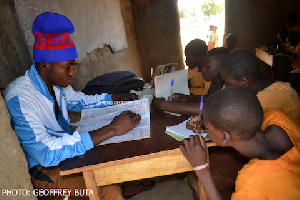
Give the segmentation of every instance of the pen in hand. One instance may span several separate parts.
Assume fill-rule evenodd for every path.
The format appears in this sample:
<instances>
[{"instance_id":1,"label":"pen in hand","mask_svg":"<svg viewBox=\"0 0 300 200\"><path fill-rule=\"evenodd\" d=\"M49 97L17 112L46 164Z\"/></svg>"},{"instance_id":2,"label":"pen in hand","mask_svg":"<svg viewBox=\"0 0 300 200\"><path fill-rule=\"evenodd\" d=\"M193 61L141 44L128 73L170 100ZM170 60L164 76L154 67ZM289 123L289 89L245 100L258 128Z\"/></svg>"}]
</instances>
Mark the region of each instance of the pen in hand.
<instances>
[{"instance_id":1,"label":"pen in hand","mask_svg":"<svg viewBox=\"0 0 300 200\"><path fill-rule=\"evenodd\" d=\"M201 120L202 113L204 102L204 95L201 95L200 107L199 114L198 122L202 121Z\"/></svg>"},{"instance_id":2,"label":"pen in hand","mask_svg":"<svg viewBox=\"0 0 300 200\"><path fill-rule=\"evenodd\" d=\"M171 84L171 90L170 101L172 101L173 89L174 79L172 79Z\"/></svg>"}]
</instances>

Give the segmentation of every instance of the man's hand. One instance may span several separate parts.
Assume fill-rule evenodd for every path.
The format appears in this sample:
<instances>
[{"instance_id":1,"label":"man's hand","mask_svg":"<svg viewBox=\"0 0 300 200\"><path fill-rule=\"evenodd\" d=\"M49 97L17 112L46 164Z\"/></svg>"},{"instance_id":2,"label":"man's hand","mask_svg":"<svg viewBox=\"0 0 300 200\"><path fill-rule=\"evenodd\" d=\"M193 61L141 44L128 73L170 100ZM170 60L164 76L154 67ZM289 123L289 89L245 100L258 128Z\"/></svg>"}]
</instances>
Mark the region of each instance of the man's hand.
<instances>
[{"instance_id":1,"label":"man's hand","mask_svg":"<svg viewBox=\"0 0 300 200\"><path fill-rule=\"evenodd\" d=\"M186 128L192 130L194 131L192 132L198 133L202 133L206 132L206 128L205 127L202 118L199 122L199 116L195 116L189 120L186 124Z\"/></svg>"},{"instance_id":2,"label":"man's hand","mask_svg":"<svg viewBox=\"0 0 300 200\"><path fill-rule=\"evenodd\" d=\"M116 94L112 95L112 100L115 101L130 101L137 100L138 98L138 97L136 94L132 93L124 93L122 94Z\"/></svg>"},{"instance_id":3,"label":"man's hand","mask_svg":"<svg viewBox=\"0 0 300 200\"><path fill-rule=\"evenodd\" d=\"M90 135L94 146L114 136L118 136L126 134L128 132L133 129L136 125L140 123L141 117L141 116L130 111L124 111L118 116L116 116L110 124L99 129L92 131L89 132Z\"/></svg>"},{"instance_id":4,"label":"man's hand","mask_svg":"<svg viewBox=\"0 0 300 200\"><path fill-rule=\"evenodd\" d=\"M130 131L131 130L138 124L140 123L141 117L139 114L134 113L130 111L124 111L118 116L116 116L110 124L110 128L114 130L114 134L117 136L123 135Z\"/></svg>"},{"instance_id":5,"label":"man's hand","mask_svg":"<svg viewBox=\"0 0 300 200\"><path fill-rule=\"evenodd\" d=\"M205 142L205 140L200 136L202 135L196 135L194 136L190 136L189 141L186 138L183 142L183 145L180 146L180 149L184 155L186 157L193 167L202 165L206 163L207 163L207 148Z\"/></svg>"}]
</instances>

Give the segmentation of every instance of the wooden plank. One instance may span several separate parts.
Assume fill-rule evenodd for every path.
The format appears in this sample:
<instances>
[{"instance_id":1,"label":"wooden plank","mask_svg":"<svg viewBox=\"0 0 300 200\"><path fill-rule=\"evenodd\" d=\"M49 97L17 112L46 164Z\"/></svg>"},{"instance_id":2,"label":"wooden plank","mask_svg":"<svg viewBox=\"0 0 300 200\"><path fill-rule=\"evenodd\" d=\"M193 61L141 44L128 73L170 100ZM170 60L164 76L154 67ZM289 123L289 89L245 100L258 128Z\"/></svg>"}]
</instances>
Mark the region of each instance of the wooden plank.
<instances>
[{"instance_id":1,"label":"wooden plank","mask_svg":"<svg viewBox=\"0 0 300 200\"><path fill-rule=\"evenodd\" d=\"M273 56L268 54L268 53L263 50L260 48L255 48L256 57L260 59L270 66L273 66Z\"/></svg>"},{"instance_id":2,"label":"wooden plank","mask_svg":"<svg viewBox=\"0 0 300 200\"><path fill-rule=\"evenodd\" d=\"M96 183L95 178L93 172L94 171L85 171L81 173L83 173L84 181L85 179L86 189L89 189L93 191L93 195L90 195L89 198L91 200L101 200L99 192Z\"/></svg>"},{"instance_id":3,"label":"wooden plank","mask_svg":"<svg viewBox=\"0 0 300 200\"><path fill-rule=\"evenodd\" d=\"M98 186L108 185L118 183L129 181L137 180L159 176L169 175L179 173L181 173L194 170L192 166L182 153L179 148L177 149L155 153L143 156L139 156L132 158L124 159L120 161L115 161L108 163L104 166L104 164L100 169L94 170L95 178Z\"/></svg>"},{"instance_id":4,"label":"wooden plank","mask_svg":"<svg viewBox=\"0 0 300 200\"><path fill-rule=\"evenodd\" d=\"M193 170L193 168L188 161L181 152L179 148L174 150L164 151L143 156L139 156L118 161L114 161L107 163L100 168L94 171L95 178L98 186L108 185L118 183L129 181L137 180L159 176L169 175Z\"/></svg>"},{"instance_id":5,"label":"wooden plank","mask_svg":"<svg viewBox=\"0 0 300 200\"><path fill-rule=\"evenodd\" d=\"M129 163L140 157L147 157L162 156L160 155L164 156L167 154L169 154L171 156L176 152L183 156L183 155L178 147L177 149L164 151L156 153L149 154L145 155L128 158L120 160L112 161L95 165L91 165L83 167L71 169L71 170L60 171L60 174L61 176L74 174L79 173L86 171L91 171L99 169L101 169L104 167L108 167L117 163L121 163L123 164L129 162ZM212 142L208 143L206 143L207 147L216 146L216 144Z\"/></svg>"}]
</instances>

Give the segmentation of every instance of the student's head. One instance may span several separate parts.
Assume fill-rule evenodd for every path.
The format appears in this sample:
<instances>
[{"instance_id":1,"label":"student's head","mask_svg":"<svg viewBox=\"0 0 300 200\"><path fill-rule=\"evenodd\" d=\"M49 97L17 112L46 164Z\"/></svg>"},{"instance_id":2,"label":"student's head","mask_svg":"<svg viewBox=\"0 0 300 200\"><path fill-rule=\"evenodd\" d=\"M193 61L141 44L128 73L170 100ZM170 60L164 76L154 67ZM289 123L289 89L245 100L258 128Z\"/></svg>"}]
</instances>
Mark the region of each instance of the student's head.
<instances>
[{"instance_id":1,"label":"student's head","mask_svg":"<svg viewBox=\"0 0 300 200\"><path fill-rule=\"evenodd\" d=\"M68 86L76 72L75 71L75 62L78 56L77 50L75 45L69 36L75 30L73 25L70 20L66 17L56 13L46 12L41 14L36 17L32 27L32 32L35 37L35 42L33 48L33 60L37 63L36 66L42 78L47 85L58 85L64 87Z\"/></svg>"},{"instance_id":2,"label":"student's head","mask_svg":"<svg viewBox=\"0 0 300 200\"><path fill-rule=\"evenodd\" d=\"M207 81L212 81L220 77L220 68L222 63L227 55L231 53L230 52L227 48L221 47L217 48L215 48L207 52L204 59L204 65L202 69L203 74L203 78Z\"/></svg>"},{"instance_id":3,"label":"student's head","mask_svg":"<svg viewBox=\"0 0 300 200\"><path fill-rule=\"evenodd\" d=\"M299 35L297 31L292 31L288 34L287 39L287 40L290 46L297 46L300 40L300 39Z\"/></svg>"},{"instance_id":4,"label":"student's head","mask_svg":"<svg viewBox=\"0 0 300 200\"><path fill-rule=\"evenodd\" d=\"M225 83L225 87L232 86L241 86L248 87L254 82L257 80L262 80L263 76L260 69L260 65L258 60L254 54L251 51L247 50L236 50L226 57L221 66L221 70L220 72L221 76Z\"/></svg>"},{"instance_id":5,"label":"student's head","mask_svg":"<svg viewBox=\"0 0 300 200\"><path fill-rule=\"evenodd\" d=\"M263 110L257 97L252 91L247 88L238 86L236 87L232 87L217 91L208 97L205 103L203 111L203 116L204 124L207 129L207 132L209 136L217 145L222 146L227 146L229 141L236 140L248 140L252 138L260 128L263 120Z\"/></svg>"},{"instance_id":6,"label":"student's head","mask_svg":"<svg viewBox=\"0 0 300 200\"><path fill-rule=\"evenodd\" d=\"M185 49L186 63L189 68L192 69L196 67L202 68L203 67L203 63L204 57L206 53L208 48L206 44L203 40L199 39L195 39L191 41L186 45Z\"/></svg>"},{"instance_id":7,"label":"student's head","mask_svg":"<svg viewBox=\"0 0 300 200\"><path fill-rule=\"evenodd\" d=\"M213 31L216 32L218 27L217 26L213 26Z\"/></svg>"},{"instance_id":8,"label":"student's head","mask_svg":"<svg viewBox=\"0 0 300 200\"><path fill-rule=\"evenodd\" d=\"M289 28L293 28L292 27L297 24L296 14L294 13L288 13L286 19L286 23Z\"/></svg>"},{"instance_id":9,"label":"student's head","mask_svg":"<svg viewBox=\"0 0 300 200\"><path fill-rule=\"evenodd\" d=\"M287 37L289 33L289 31L285 28L281 28L277 34L277 36L281 43L285 43L287 39Z\"/></svg>"},{"instance_id":10,"label":"student's head","mask_svg":"<svg viewBox=\"0 0 300 200\"><path fill-rule=\"evenodd\" d=\"M237 43L237 36L235 34L231 33L229 33L226 37L226 46L230 51L233 50Z\"/></svg>"}]
</instances>

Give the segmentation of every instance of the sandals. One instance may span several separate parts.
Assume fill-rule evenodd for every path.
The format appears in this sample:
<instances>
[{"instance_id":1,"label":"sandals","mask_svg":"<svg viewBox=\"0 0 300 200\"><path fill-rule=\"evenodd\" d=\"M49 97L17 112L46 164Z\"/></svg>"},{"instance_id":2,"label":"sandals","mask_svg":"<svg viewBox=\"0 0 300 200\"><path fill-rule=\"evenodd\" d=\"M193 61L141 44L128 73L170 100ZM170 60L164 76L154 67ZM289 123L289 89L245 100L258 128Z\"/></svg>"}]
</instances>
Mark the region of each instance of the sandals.
<instances>
[{"instance_id":1,"label":"sandals","mask_svg":"<svg viewBox=\"0 0 300 200\"><path fill-rule=\"evenodd\" d=\"M137 194L142 192L151 190L153 187L154 189L155 183L154 181L146 181L150 183L149 184L145 184L145 183L141 181L137 181L138 185L139 183L140 188L134 192L130 193L122 193L124 198L127 199L128 199L136 195Z\"/></svg>"}]
</instances>

